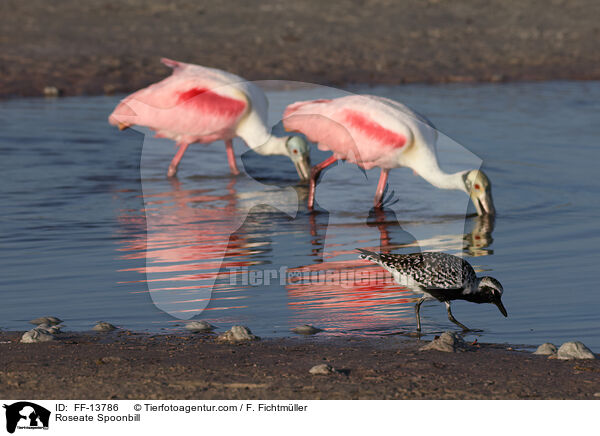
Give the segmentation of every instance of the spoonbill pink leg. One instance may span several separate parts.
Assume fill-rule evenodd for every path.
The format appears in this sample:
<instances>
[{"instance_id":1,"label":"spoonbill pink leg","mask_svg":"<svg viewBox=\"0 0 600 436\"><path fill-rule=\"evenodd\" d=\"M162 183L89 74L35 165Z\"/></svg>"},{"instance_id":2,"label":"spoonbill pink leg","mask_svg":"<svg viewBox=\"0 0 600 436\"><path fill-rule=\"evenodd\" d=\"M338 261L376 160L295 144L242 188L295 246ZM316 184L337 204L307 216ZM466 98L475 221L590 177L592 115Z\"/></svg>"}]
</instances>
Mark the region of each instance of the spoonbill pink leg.
<instances>
[{"instance_id":1,"label":"spoonbill pink leg","mask_svg":"<svg viewBox=\"0 0 600 436\"><path fill-rule=\"evenodd\" d=\"M226 146L228 161L232 175L238 175L239 171L236 162L234 153L232 140L226 140L225 142Z\"/></svg>"},{"instance_id":2,"label":"spoonbill pink leg","mask_svg":"<svg viewBox=\"0 0 600 436\"><path fill-rule=\"evenodd\" d=\"M309 187L308 204L308 210L312 211L314 207L314 200L316 184L318 178L322 170L338 161L336 157L332 156L320 163L314 166L311 171L311 175Z\"/></svg>"},{"instance_id":3,"label":"spoonbill pink leg","mask_svg":"<svg viewBox=\"0 0 600 436\"><path fill-rule=\"evenodd\" d=\"M388 175L389 173L389 169L382 169L381 172L376 192L374 200L374 208L381 208L382 204L382 199L385 188L387 184Z\"/></svg>"},{"instance_id":4,"label":"spoonbill pink leg","mask_svg":"<svg viewBox=\"0 0 600 436\"><path fill-rule=\"evenodd\" d=\"M173 177L177 174L178 166L189 144L185 143L177 143L178 149L176 153L169 166L167 175L169 177Z\"/></svg>"}]
</instances>

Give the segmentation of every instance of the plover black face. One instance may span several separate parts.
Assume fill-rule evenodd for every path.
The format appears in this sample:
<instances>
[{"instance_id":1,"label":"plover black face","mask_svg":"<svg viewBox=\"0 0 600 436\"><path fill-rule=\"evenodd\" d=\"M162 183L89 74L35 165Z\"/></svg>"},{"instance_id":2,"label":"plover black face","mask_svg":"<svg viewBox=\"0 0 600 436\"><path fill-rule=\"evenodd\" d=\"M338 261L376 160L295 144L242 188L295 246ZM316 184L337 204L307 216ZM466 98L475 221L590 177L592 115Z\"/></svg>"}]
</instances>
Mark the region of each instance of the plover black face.
<instances>
[{"instance_id":1,"label":"plover black face","mask_svg":"<svg viewBox=\"0 0 600 436\"><path fill-rule=\"evenodd\" d=\"M503 292L503 288L499 281L491 277L487 276L481 278L479 282L478 288L478 292L486 301L483 302L495 304L503 315L507 318L507 312L501 300Z\"/></svg>"},{"instance_id":2,"label":"plover black face","mask_svg":"<svg viewBox=\"0 0 600 436\"><path fill-rule=\"evenodd\" d=\"M469 329L454 318L450 308L450 301L460 299L476 303L491 303L496 305L505 318L507 314L501 300L503 289L499 281L491 277L478 278L472 266L462 258L444 253L430 252L397 255L377 253L362 249L356 249L361 253L359 257L377 264L390 272L397 283L423 295L417 302L415 308L417 327L417 331L421 330L420 316L419 312L421 304L425 301L434 299L445 303L449 320L461 327L465 331Z\"/></svg>"}]
</instances>

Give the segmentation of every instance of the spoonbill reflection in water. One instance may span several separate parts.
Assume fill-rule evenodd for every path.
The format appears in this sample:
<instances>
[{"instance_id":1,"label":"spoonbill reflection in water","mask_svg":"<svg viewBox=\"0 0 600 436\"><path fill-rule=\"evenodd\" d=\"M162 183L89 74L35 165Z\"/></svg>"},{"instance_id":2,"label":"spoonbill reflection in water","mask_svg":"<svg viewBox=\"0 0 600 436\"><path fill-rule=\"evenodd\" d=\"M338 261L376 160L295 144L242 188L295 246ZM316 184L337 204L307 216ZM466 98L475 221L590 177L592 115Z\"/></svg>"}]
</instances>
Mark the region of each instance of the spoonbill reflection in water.
<instances>
[{"instance_id":1,"label":"spoonbill reflection in water","mask_svg":"<svg viewBox=\"0 0 600 436\"><path fill-rule=\"evenodd\" d=\"M125 258L146 258L146 266L135 269L146 276L138 281L147 285L154 303L162 310L180 319L189 319L206 309L211 300L238 300L244 298L230 294L231 288L227 282L225 275L253 264L252 254L262 244L242 232L236 232L245 221L249 212L265 204L275 208L292 217L297 213L298 198L294 188L280 188L263 185L251 179L243 179L242 190L235 187L242 180L232 179L210 190L182 189L180 180L171 180L169 189L145 188L144 193L144 206L146 235L127 241L121 250L127 252ZM221 309L240 306L239 302ZM128 214L120 218L127 223ZM213 289L220 295L212 295Z\"/></svg>"}]
</instances>

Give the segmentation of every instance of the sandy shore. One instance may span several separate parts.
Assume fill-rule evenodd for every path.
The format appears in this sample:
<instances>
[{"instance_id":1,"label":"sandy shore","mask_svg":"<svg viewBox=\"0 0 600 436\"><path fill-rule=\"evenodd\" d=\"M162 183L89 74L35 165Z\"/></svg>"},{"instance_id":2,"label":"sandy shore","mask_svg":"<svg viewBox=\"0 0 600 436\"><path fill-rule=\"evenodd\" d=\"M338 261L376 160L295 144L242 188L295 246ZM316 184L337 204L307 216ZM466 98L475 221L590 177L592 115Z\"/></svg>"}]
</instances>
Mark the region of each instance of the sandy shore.
<instances>
[{"instance_id":1,"label":"sandy shore","mask_svg":"<svg viewBox=\"0 0 600 436\"><path fill-rule=\"evenodd\" d=\"M0 397L10 399L325 399L597 399L600 395L600 360L559 361L521 351L507 345L478 344L469 351L454 353L417 350L424 342L398 336L377 339L304 337L259 341L234 345L217 343L214 337L188 334L156 336L126 332L111 334L63 334L60 340L52 343L18 344L21 332L0 333ZM331 375L310 375L309 368L326 362L341 372Z\"/></svg>"},{"instance_id":2,"label":"sandy shore","mask_svg":"<svg viewBox=\"0 0 600 436\"><path fill-rule=\"evenodd\" d=\"M63 95L96 94L126 92L142 87L167 75L169 70L158 62L161 56L225 69L251 79L285 79L325 84L368 83L443 82L569 79L600 79L600 52L597 47L600 30L600 3L595 0L541 0L523 2L515 0L460 0L449 2L437 0L364 0L287 2L282 0L270 0L260 3L231 0L227 2L112 0L85 2L66 0L60 2L4 0L0 6L0 96L22 96L41 95L45 86L56 86Z\"/></svg>"}]
</instances>

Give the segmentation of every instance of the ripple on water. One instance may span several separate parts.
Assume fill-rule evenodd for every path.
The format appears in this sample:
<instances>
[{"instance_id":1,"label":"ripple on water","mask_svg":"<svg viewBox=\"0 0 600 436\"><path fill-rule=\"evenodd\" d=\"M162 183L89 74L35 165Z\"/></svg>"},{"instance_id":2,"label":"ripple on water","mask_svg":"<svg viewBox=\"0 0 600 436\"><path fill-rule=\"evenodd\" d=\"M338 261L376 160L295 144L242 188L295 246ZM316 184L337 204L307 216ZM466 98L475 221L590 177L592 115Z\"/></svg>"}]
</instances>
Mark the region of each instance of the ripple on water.
<instances>
[{"instance_id":1,"label":"ripple on water","mask_svg":"<svg viewBox=\"0 0 600 436\"><path fill-rule=\"evenodd\" d=\"M86 330L98 319L107 319L124 328L153 331L182 330L179 319L197 316L221 328L243 323L261 337L288 335L291 327L310 323L324 329L319 335L402 335L414 330L414 295L394 284L382 270L358 260L353 249L362 247L402 252L433 250L464 254L477 269L498 278L504 285L508 320L486 306L458 302L452 307L456 316L470 326L481 328L480 341L536 344L579 340L598 352L600 340L595 330L600 297L593 290L600 234L596 227L598 215L597 139L600 127L591 108L599 106L600 82L529 84L373 87L357 87L352 90L398 98L428 116L446 136L438 144L442 166L449 171L473 164L479 157L492 181L498 216L495 221L462 218L467 202L465 194L436 190L407 170L394 170L389 178L394 204L379 216L369 210L378 175L376 170L364 174L351 165L337 165L322 176L316 200L322 212L310 215L305 209L306 187L296 184L292 165L284 158L270 161L250 152L239 158L253 178L229 176L223 144L190 147L182 163L179 180L167 180L163 174L175 148L166 140L145 141L138 131L119 132L107 125L106 118L120 97L8 100L0 104L3 206L0 216L3 303L0 307L0 328L25 329L23 321L50 311L65 319L67 329ZM271 120L277 120L286 102L338 95L338 91L318 87L271 92ZM451 328L442 305L427 302L422 317L425 330L430 336ZM313 149L312 162L323 160L328 154ZM238 156L245 149L236 142Z\"/></svg>"}]
</instances>

